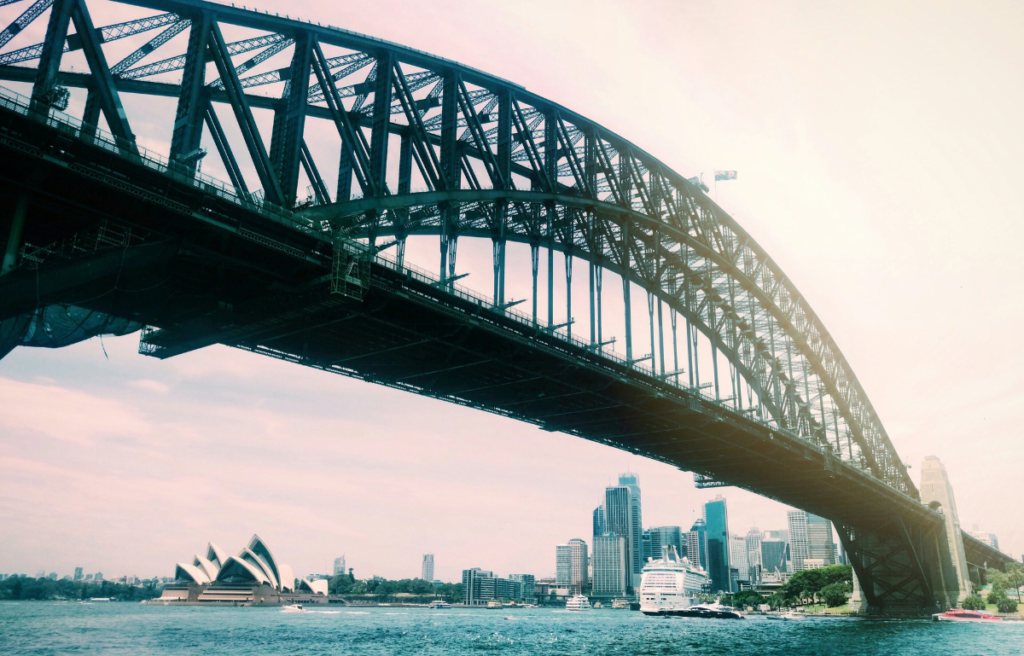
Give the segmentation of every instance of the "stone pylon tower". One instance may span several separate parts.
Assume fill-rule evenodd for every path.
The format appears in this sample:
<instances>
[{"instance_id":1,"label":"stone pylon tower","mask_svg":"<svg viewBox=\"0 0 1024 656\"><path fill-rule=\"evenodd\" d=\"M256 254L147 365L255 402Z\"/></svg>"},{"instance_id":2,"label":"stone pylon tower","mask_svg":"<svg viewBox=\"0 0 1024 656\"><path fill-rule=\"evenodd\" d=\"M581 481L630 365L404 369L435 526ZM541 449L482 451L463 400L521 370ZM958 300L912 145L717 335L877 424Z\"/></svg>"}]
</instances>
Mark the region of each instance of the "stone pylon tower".
<instances>
[{"instance_id":1,"label":"stone pylon tower","mask_svg":"<svg viewBox=\"0 0 1024 656\"><path fill-rule=\"evenodd\" d=\"M949 549L949 559L952 563L954 572L944 572L944 579L951 582L955 579L959 591L949 590L950 597L961 601L970 594L972 588L954 496L945 468L937 457L928 456L923 460L920 487L921 502L941 511L945 517L946 536Z\"/></svg>"}]
</instances>

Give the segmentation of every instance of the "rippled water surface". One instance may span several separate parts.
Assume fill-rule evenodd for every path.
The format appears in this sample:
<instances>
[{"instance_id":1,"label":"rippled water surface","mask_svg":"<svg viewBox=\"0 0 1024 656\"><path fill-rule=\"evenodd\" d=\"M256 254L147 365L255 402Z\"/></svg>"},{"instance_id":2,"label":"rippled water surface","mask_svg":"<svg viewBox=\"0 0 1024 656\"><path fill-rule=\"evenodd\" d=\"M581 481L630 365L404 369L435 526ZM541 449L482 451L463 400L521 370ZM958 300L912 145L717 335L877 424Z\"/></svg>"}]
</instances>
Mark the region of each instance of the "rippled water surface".
<instances>
[{"instance_id":1,"label":"rippled water surface","mask_svg":"<svg viewBox=\"0 0 1024 656\"><path fill-rule=\"evenodd\" d=\"M122 603L0 602L0 654L455 654L524 654L595 655L614 654L811 655L1024 654L1024 622L977 625L920 621L808 618L798 621L778 621L754 616L740 621L650 618L635 612L604 609L581 614L544 609L516 610L440 610L389 608L351 609L335 606L315 608L304 614L285 614L277 608L225 608L169 607Z\"/></svg>"}]
</instances>

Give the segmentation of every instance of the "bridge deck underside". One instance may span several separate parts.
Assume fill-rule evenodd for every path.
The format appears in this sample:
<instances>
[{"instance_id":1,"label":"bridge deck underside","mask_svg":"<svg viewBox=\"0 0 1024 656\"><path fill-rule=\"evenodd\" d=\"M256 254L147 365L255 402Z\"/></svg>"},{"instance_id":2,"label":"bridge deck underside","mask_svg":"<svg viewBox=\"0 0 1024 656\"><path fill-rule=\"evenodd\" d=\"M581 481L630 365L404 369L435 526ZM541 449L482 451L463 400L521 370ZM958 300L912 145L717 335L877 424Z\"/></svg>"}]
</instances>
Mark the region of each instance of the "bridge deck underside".
<instances>
[{"instance_id":1,"label":"bridge deck underside","mask_svg":"<svg viewBox=\"0 0 1024 656\"><path fill-rule=\"evenodd\" d=\"M371 290L360 300L329 293L331 244L318 234L306 234L98 148L4 111L0 118L0 202L11 208L16 195L28 193L33 200L23 239L32 244L47 244L110 221L131 228L149 240L180 243L175 259L131 285L123 265L79 284L50 285L46 263L38 271L14 272L3 285L22 285L22 295L10 294L0 303L0 320L19 310L13 303L75 303L165 329L148 344L161 357L218 342L481 409L654 458L684 470L697 471L851 526L884 526L895 512L914 522L936 523L932 512L864 472L838 460L789 433L775 431L706 400L393 269L373 265Z\"/></svg>"}]
</instances>

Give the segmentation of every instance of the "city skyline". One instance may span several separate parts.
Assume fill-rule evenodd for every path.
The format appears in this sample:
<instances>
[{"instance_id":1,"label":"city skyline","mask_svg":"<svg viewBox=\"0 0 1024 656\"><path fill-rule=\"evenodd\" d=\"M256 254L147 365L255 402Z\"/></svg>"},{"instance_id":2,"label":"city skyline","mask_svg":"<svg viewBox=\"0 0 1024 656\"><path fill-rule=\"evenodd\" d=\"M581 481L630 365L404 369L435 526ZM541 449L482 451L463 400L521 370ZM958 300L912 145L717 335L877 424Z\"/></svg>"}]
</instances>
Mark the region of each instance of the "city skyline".
<instances>
[{"instance_id":1,"label":"city skyline","mask_svg":"<svg viewBox=\"0 0 1024 656\"><path fill-rule=\"evenodd\" d=\"M915 98L944 98L948 86L908 65L908 52L938 52L926 70L952 70L960 88L977 90L976 71L994 44L933 43L936 19L924 16L908 38L892 39L885 22L834 8L804 16L755 8L742 17L725 8L705 8L691 38L650 38L667 33L620 10L594 9L595 22L626 26L621 38L652 71L668 64L690 76L674 89L649 84L618 64L609 70L593 42L571 35L554 47L529 19L531 7L460 7L469 20L487 14L509 19L497 48L482 48L476 37L453 38L440 54L525 84L625 134L683 172L711 171L717 162L743 171L742 180L721 186L719 199L778 260L821 315L853 364L916 481L921 458L934 453L947 464L964 523L997 535L1004 550L1020 556L1024 534L1010 511L989 502L985 480L1012 480L1011 458L977 459L969 434L982 425L991 450L1012 453L1022 354L1012 332L1021 308L1005 304L989 280L1020 281L1020 262L1001 250L1019 241L1021 223L1005 221L1020 164L1006 154L1019 135L1002 132L1001 108L1019 107L1012 84L979 108L970 104L989 94L964 92L956 108ZM572 535L587 536L594 499L580 491L608 472L636 470L645 482L644 513L647 525L693 525L682 508L698 507L704 498L685 473L620 452L471 411L214 347L161 364L137 356L138 336L87 342L55 353L19 348L0 363L0 519L9 529L0 539L0 570L28 572L45 563L69 572L83 563L104 571L154 572L200 534L234 544L252 527L295 554L296 571L320 571L345 544L358 576L401 574L396 557L414 558L385 543L383 526L398 524L417 529L424 543L401 547L447 553L441 576L454 581L460 567L500 538L499 528L476 528L472 521L487 511L536 536L514 568L515 553L497 553L488 565L508 572L550 562L550 546ZM447 10L413 7L397 22L376 12L339 9L347 27L436 51L412 26ZM801 56L820 39L831 40L844 53L857 38L873 43L879 58L843 78L861 92L846 94L830 82L839 55ZM785 526L786 507L729 489L730 517L739 526ZM990 311L996 333L979 339L976 326L952 321L919 334L918 319L941 305L953 318ZM968 214L977 224L959 258L950 258L946 239ZM189 529L159 542L137 527L154 516ZM490 262L489 244L460 244L460 262ZM513 468L520 479L495 492L493 462ZM788 48L768 53L763 23L779 29ZM653 126L680 116L688 117L671 136L656 133ZM938 144L924 125L956 125ZM988 230L998 230L996 252L976 241ZM960 10L954 23L978 29L972 11ZM881 293L895 280L914 294ZM1018 53L993 58L1016 71ZM587 91L579 81L599 74L604 82ZM680 13L668 12L664 25L686 25ZM297 12L317 16L316 3L301 3ZM748 89L750 98L734 104L734 88ZM525 34L536 53L512 46ZM966 108L988 119L963 122ZM415 250L437 252L434 242L409 246ZM562 66L557 76L546 71L555 56ZM911 345L895 337L904 333L919 335ZM375 497L366 491L382 487L396 491ZM217 530L223 513L238 518ZM874 102L896 113L883 119ZM880 79L894 88L875 94ZM644 121L629 118L640 105ZM609 85L626 91L608 98Z\"/></svg>"}]
</instances>

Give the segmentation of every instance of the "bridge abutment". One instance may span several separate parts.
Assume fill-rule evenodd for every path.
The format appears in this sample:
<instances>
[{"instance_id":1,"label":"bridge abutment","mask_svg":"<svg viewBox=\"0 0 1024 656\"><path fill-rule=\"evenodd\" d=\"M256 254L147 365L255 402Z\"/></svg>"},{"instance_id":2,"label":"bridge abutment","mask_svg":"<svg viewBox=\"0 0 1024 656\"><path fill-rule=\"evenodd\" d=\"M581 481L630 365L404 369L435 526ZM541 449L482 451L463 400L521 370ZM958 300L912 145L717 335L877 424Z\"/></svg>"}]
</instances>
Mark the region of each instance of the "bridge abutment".
<instances>
[{"instance_id":1,"label":"bridge abutment","mask_svg":"<svg viewBox=\"0 0 1024 656\"><path fill-rule=\"evenodd\" d=\"M939 563L946 566L937 574L941 587L951 606L956 606L972 592L972 585L953 491L943 464L937 457L929 456L923 460L920 488L921 502L942 513L944 518L944 532L945 540L937 540Z\"/></svg>"}]
</instances>

